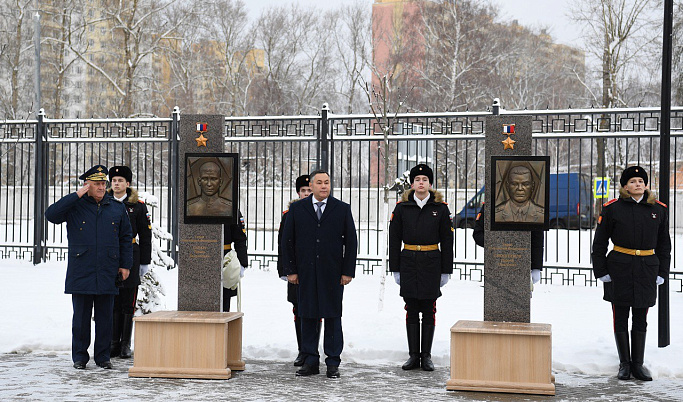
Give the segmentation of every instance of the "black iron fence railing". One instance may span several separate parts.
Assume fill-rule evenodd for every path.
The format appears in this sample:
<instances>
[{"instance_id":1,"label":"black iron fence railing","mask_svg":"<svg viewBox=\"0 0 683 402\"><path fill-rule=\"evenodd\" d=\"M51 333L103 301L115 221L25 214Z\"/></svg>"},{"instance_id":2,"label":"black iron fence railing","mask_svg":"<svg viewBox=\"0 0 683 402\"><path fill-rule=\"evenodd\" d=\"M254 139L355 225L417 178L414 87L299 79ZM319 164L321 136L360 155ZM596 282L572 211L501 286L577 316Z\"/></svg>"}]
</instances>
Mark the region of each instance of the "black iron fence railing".
<instances>
[{"instance_id":1,"label":"black iron fence railing","mask_svg":"<svg viewBox=\"0 0 683 402\"><path fill-rule=\"evenodd\" d=\"M385 223L398 197L396 181L417 162L428 162L435 171L435 185L449 204L456 226L454 271L462 280L483 280L483 253L471 240L471 226L480 203L479 195L484 183L484 156L485 120L492 112L440 113L417 113L392 115L388 120L372 115L335 115L323 107L320 115L233 117L225 118L225 151L240 154L240 208L247 224L250 259L261 268L277 263L277 231L282 213L295 196L294 179L318 167L330 171L335 196L351 204L359 237L359 265L365 274L381 273ZM170 118L56 120L39 116L38 120L0 121L0 258L18 258L39 261L65 258L66 246L65 228L46 223L43 217L45 207L79 187L78 176L93 163L130 165L134 173L134 187L158 197L159 205L151 210L153 221L172 233L177 233L176 198L178 121L180 117L177 108ZM534 154L551 156L551 173L557 182L551 189L553 228L546 234L543 282L573 285L596 285L591 269L590 254L595 219L602 203L618 194L618 176L624 167L635 163L647 168L653 190L659 189L659 110L652 108L626 109L581 109L530 111L501 111L501 115L533 115ZM677 258L682 239L683 187L683 108L671 108L671 146L670 217L673 248L671 288L683 292L683 270ZM607 198L594 198L595 178L608 178ZM160 244L175 259L177 239ZM387 193L388 205L385 209L385 183L391 188Z\"/></svg>"}]
</instances>

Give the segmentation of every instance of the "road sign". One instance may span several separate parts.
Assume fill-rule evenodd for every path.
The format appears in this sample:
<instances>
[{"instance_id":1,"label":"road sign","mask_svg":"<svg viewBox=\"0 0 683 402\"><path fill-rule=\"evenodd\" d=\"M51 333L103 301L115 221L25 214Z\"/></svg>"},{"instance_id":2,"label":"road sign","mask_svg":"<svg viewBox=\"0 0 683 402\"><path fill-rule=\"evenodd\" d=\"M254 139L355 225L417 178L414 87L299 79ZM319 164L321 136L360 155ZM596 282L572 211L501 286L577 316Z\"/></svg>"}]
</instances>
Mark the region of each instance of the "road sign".
<instances>
[{"instance_id":1,"label":"road sign","mask_svg":"<svg viewBox=\"0 0 683 402\"><path fill-rule=\"evenodd\" d=\"M595 198L607 198L610 185L610 178L606 177L597 177L594 179L593 194Z\"/></svg>"}]
</instances>

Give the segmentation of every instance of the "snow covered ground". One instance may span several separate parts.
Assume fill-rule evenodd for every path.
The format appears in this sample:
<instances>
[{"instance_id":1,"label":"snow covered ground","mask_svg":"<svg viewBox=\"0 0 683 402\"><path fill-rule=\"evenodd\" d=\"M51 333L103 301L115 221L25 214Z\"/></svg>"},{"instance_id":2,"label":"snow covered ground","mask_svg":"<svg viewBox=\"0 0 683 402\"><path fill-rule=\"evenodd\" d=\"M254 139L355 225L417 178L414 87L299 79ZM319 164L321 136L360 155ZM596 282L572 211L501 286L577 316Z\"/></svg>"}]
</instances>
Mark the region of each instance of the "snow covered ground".
<instances>
[{"instance_id":1,"label":"snow covered ground","mask_svg":"<svg viewBox=\"0 0 683 402\"><path fill-rule=\"evenodd\" d=\"M0 269L1 284L0 305L5 306L0 323L0 354L15 353L55 353L67 356L70 351L71 298L63 293L66 262L50 262L36 266L24 261L3 260ZM614 377L619 364L613 338L610 305L602 300L602 289L594 287L572 287L553 285L536 285L532 301L532 322L553 324L553 370L560 374L581 374ZM366 276L360 274L345 290L343 322L345 345L341 361L361 365L400 365L407 357L407 342L405 336L403 301L398 295L398 287L391 278L387 278L383 308L379 310L380 275ZM244 313L243 354L245 360L288 362L295 358L296 346L290 304L286 302L286 285L275 272L248 269L243 280L242 305ZM457 320L483 320L483 286L479 283L452 280L442 290L444 294L437 302L437 330L432 351L436 366L446 367L449 363L449 329ZM645 362L655 379L683 378L683 321L679 317L683 307L683 293L671 293L671 345L666 348L657 348L657 308L652 308L648 317L649 327ZM165 309L174 310L177 306L177 270L157 271L166 290Z\"/></svg>"}]
</instances>

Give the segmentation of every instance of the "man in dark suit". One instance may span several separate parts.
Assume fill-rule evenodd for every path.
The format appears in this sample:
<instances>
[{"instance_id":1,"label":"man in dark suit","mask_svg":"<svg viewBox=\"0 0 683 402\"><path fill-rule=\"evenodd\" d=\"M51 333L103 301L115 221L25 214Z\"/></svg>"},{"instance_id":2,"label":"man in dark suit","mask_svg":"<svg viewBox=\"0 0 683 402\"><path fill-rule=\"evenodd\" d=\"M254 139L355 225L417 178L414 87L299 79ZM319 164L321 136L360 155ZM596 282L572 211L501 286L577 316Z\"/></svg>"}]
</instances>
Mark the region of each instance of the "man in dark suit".
<instances>
[{"instance_id":1,"label":"man in dark suit","mask_svg":"<svg viewBox=\"0 0 683 402\"><path fill-rule=\"evenodd\" d=\"M301 318L302 344L302 351L305 355L304 365L296 372L297 376L308 376L319 373L319 356L318 351L319 333L316 328L320 318L324 319L324 351L326 355L327 378L336 378L340 376L338 368L343 347L343 334L341 324L343 289L354 278L357 249L357 238L350 205L330 196L330 177L326 171L313 171L310 176L310 185L313 195L291 205L285 223L280 246L283 252L284 271L289 282L299 285L299 314Z\"/></svg>"}]
</instances>

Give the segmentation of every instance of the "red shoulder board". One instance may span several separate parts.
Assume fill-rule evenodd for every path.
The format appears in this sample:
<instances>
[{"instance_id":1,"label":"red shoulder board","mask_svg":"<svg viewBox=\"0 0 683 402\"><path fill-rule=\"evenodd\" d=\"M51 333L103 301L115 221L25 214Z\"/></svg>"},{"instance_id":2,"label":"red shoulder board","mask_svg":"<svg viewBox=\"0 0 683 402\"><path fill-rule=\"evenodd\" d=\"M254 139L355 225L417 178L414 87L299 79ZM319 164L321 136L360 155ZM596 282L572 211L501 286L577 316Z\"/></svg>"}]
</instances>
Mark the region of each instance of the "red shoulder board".
<instances>
[{"instance_id":1,"label":"red shoulder board","mask_svg":"<svg viewBox=\"0 0 683 402\"><path fill-rule=\"evenodd\" d=\"M289 212L287 211L289 210L286 210L282 212L283 215Z\"/></svg>"},{"instance_id":2,"label":"red shoulder board","mask_svg":"<svg viewBox=\"0 0 683 402\"><path fill-rule=\"evenodd\" d=\"M142 200L138 200L138 202L144 204L144 201Z\"/></svg>"},{"instance_id":3,"label":"red shoulder board","mask_svg":"<svg viewBox=\"0 0 683 402\"><path fill-rule=\"evenodd\" d=\"M658 200L656 200L656 202L666 208L667 208L667 205L664 203Z\"/></svg>"},{"instance_id":4,"label":"red shoulder board","mask_svg":"<svg viewBox=\"0 0 683 402\"><path fill-rule=\"evenodd\" d=\"M613 199L603 204L603 207L605 207L617 201L618 199L616 198L614 199Z\"/></svg>"},{"instance_id":5,"label":"red shoulder board","mask_svg":"<svg viewBox=\"0 0 683 402\"><path fill-rule=\"evenodd\" d=\"M479 220L481 216L481 212L480 211L477 215L475 220Z\"/></svg>"},{"instance_id":6,"label":"red shoulder board","mask_svg":"<svg viewBox=\"0 0 683 402\"><path fill-rule=\"evenodd\" d=\"M399 204L403 201L397 201L396 204Z\"/></svg>"},{"instance_id":7,"label":"red shoulder board","mask_svg":"<svg viewBox=\"0 0 683 402\"><path fill-rule=\"evenodd\" d=\"M442 201L443 204L448 205L448 203L444 201L443 203Z\"/></svg>"}]
</instances>

